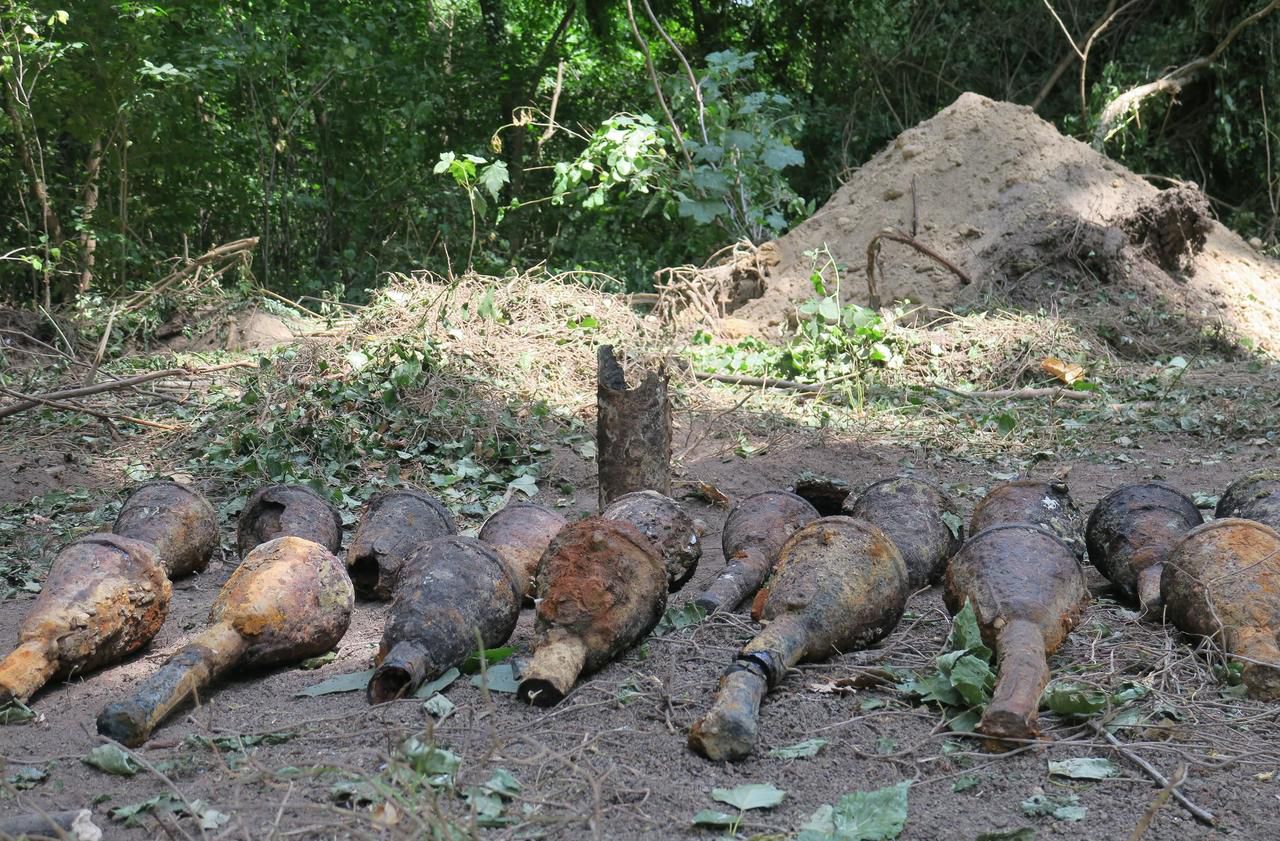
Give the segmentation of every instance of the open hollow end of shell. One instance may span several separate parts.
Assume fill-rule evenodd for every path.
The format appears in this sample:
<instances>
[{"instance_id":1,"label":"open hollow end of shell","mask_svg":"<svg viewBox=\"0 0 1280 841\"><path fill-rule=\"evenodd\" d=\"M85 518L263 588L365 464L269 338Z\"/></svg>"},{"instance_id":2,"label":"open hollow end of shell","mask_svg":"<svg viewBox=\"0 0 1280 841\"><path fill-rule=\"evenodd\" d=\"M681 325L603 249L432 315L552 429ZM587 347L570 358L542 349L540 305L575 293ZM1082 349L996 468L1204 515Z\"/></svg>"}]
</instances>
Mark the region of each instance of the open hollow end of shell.
<instances>
[{"instance_id":1,"label":"open hollow end of shell","mask_svg":"<svg viewBox=\"0 0 1280 841\"><path fill-rule=\"evenodd\" d=\"M520 700L536 706L547 707L556 705L565 697L566 693L561 691L551 679L533 677L524 679L519 685L517 695Z\"/></svg>"},{"instance_id":2,"label":"open hollow end of shell","mask_svg":"<svg viewBox=\"0 0 1280 841\"><path fill-rule=\"evenodd\" d=\"M348 570L352 584L357 595L363 598L379 598L379 586L381 578L381 569L376 555L369 554L356 556L350 560Z\"/></svg>"},{"instance_id":3,"label":"open hollow end of shell","mask_svg":"<svg viewBox=\"0 0 1280 841\"><path fill-rule=\"evenodd\" d=\"M389 702L402 697L408 693L412 687L413 677L408 669L398 665L383 665L376 670L371 678L367 688L367 696L369 703L376 705Z\"/></svg>"},{"instance_id":4,"label":"open hollow end of shell","mask_svg":"<svg viewBox=\"0 0 1280 841\"><path fill-rule=\"evenodd\" d=\"M128 747L137 747L144 743L149 735L143 722L145 715L129 702L117 702L109 705L99 715L96 722L97 732Z\"/></svg>"}]
</instances>

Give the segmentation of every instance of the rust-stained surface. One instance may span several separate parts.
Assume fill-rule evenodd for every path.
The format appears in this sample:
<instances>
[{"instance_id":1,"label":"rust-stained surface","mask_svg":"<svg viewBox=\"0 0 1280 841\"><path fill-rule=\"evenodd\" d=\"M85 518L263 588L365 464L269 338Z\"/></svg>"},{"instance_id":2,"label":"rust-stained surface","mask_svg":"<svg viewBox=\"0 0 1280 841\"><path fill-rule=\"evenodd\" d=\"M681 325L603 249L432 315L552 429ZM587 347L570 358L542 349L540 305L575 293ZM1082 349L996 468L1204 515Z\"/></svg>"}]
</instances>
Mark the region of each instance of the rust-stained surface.
<instances>
[{"instance_id":1,"label":"rust-stained surface","mask_svg":"<svg viewBox=\"0 0 1280 841\"><path fill-rule=\"evenodd\" d=\"M1090 515L1086 529L1086 542L1090 562L1129 600L1138 602L1144 611L1154 610L1160 606L1160 575L1163 562L1173 544L1188 531L1204 521L1191 499L1171 486L1158 482L1146 482L1121 487L1104 497Z\"/></svg>"},{"instance_id":2,"label":"rust-stained surface","mask_svg":"<svg viewBox=\"0 0 1280 841\"><path fill-rule=\"evenodd\" d=\"M671 593L680 590L695 571L702 552L701 534L705 527L701 522L696 520L676 501L656 491L646 490L629 493L617 498L602 511L601 518L624 521L636 527L652 543L665 567Z\"/></svg>"},{"instance_id":3,"label":"rust-stained surface","mask_svg":"<svg viewBox=\"0 0 1280 841\"><path fill-rule=\"evenodd\" d=\"M384 601L392 599L406 558L418 547L438 537L457 533L456 525L447 508L430 494L414 489L399 489L380 494L369 501L346 552L346 562L357 596Z\"/></svg>"},{"instance_id":4,"label":"rust-stained surface","mask_svg":"<svg viewBox=\"0 0 1280 841\"><path fill-rule=\"evenodd\" d=\"M771 490L749 496L737 503L729 513L722 531L721 543L726 562L725 569L695 602L709 613L718 610L733 610L748 596L757 591L771 572L781 547L795 531L820 517L817 511L806 499L787 491Z\"/></svg>"},{"instance_id":5,"label":"rust-stained surface","mask_svg":"<svg viewBox=\"0 0 1280 841\"><path fill-rule=\"evenodd\" d=\"M1214 515L1218 518L1234 517L1253 520L1263 523L1274 529L1280 529L1280 469L1261 469L1250 473L1232 483L1221 496Z\"/></svg>"},{"instance_id":6,"label":"rust-stained surface","mask_svg":"<svg viewBox=\"0 0 1280 841\"><path fill-rule=\"evenodd\" d=\"M963 539L963 525L949 526L948 517L955 524L963 523L951 497L939 488L927 482L907 477L895 477L874 483L855 499L846 499L844 507L847 515L875 524L894 542L906 562L912 590L939 581L945 571L947 562L959 549Z\"/></svg>"},{"instance_id":7,"label":"rust-stained surface","mask_svg":"<svg viewBox=\"0 0 1280 841\"><path fill-rule=\"evenodd\" d=\"M968 533L974 535L992 526L1019 523L1029 523L1044 527L1060 539L1071 549L1077 560L1084 560L1085 544L1081 536L1082 514L1070 496L1067 484L1063 481L1018 480L998 484L981 500L972 513Z\"/></svg>"},{"instance_id":8,"label":"rust-stained surface","mask_svg":"<svg viewBox=\"0 0 1280 841\"><path fill-rule=\"evenodd\" d=\"M239 519L237 539L238 551L244 558L258 545L283 536L294 536L315 542L336 554L341 547L342 529L341 517L337 509L313 489L302 485L270 485L259 489L247 501Z\"/></svg>"},{"instance_id":9,"label":"rust-stained surface","mask_svg":"<svg viewBox=\"0 0 1280 841\"><path fill-rule=\"evenodd\" d=\"M125 502L112 528L114 534L152 544L157 557L164 566L170 578L176 578L204 570L219 542L217 516L208 501L195 490L170 481L156 481L140 485Z\"/></svg>"},{"instance_id":10,"label":"rust-stained surface","mask_svg":"<svg viewBox=\"0 0 1280 841\"><path fill-rule=\"evenodd\" d=\"M1018 741L1038 736L1036 724L1039 698L1050 677L1046 657L1055 650L1078 623L1089 598L1083 571L1069 547L1046 529L1026 523L992 526L971 536L948 566L943 599L952 615L962 609L966 601L971 602L985 643L998 653L998 673L993 697L977 729L991 738L990 747L1017 747Z\"/></svg>"},{"instance_id":11,"label":"rust-stained surface","mask_svg":"<svg viewBox=\"0 0 1280 841\"><path fill-rule=\"evenodd\" d=\"M377 655L377 666L366 691L370 703L383 703L413 692L424 682L437 677L475 652L480 638L485 648L498 647L510 637L518 621L523 594L518 575L494 549L472 537L440 537L416 549L406 560Z\"/></svg>"},{"instance_id":12,"label":"rust-stained surface","mask_svg":"<svg viewBox=\"0 0 1280 841\"><path fill-rule=\"evenodd\" d=\"M594 517L564 527L550 544L541 564L537 584L538 602L533 655L519 688L519 698L542 706L557 703L569 691L580 673L594 672L644 636L656 625L666 605L667 573L648 540L631 523Z\"/></svg>"},{"instance_id":13,"label":"rust-stained surface","mask_svg":"<svg viewBox=\"0 0 1280 841\"><path fill-rule=\"evenodd\" d=\"M843 516L819 518L795 532L782 548L773 575L754 600L753 617L768 622L763 631L745 645L723 679L712 709L691 727L689 747L709 758L737 760L749 755L755 740L759 702L767 687L779 684L788 670L803 661L820 659L839 653L864 648L890 633L902 616L909 593L907 569L899 551L883 531L870 523Z\"/></svg>"},{"instance_id":14,"label":"rust-stained surface","mask_svg":"<svg viewBox=\"0 0 1280 841\"><path fill-rule=\"evenodd\" d=\"M485 521L478 534L478 539L492 547L509 563L518 576L521 583L523 597L532 598L539 562L553 538L568 523L562 515L536 503L521 502L509 504L493 514Z\"/></svg>"},{"instance_id":15,"label":"rust-stained surface","mask_svg":"<svg viewBox=\"0 0 1280 841\"><path fill-rule=\"evenodd\" d=\"M1202 525L1187 533L1171 550L1166 561L1161 582L1167 617L1186 633L1214 638L1229 652L1243 660L1242 678L1250 696L1264 700L1280 700L1280 649L1277 645L1277 635L1280 631L1280 532L1255 521L1228 517Z\"/></svg>"},{"instance_id":16,"label":"rust-stained surface","mask_svg":"<svg viewBox=\"0 0 1280 841\"><path fill-rule=\"evenodd\" d=\"M355 595L343 564L327 548L303 538L285 536L257 546L243 561L222 588L210 612L209 626L141 685L130 698L107 706L98 718L98 731L128 745L142 744L171 711L233 666L255 667L275 665L322 654L335 646L348 628Z\"/></svg>"},{"instance_id":17,"label":"rust-stained surface","mask_svg":"<svg viewBox=\"0 0 1280 841\"><path fill-rule=\"evenodd\" d=\"M37 598L19 627L18 648L0 662L0 706L13 699L25 702L50 679L81 674L119 660L147 644L157 634L167 614L173 589L150 544L102 532L85 536L63 548L54 561Z\"/></svg>"},{"instance_id":18,"label":"rust-stained surface","mask_svg":"<svg viewBox=\"0 0 1280 841\"><path fill-rule=\"evenodd\" d=\"M670 461L671 457L672 411L668 391L669 376L664 365L645 371L643 380L633 388L628 388L623 370L610 345L600 345L597 350L598 365L597 386L597 463L599 508L604 509L616 499L630 492L651 489L663 494L671 493Z\"/></svg>"}]
</instances>

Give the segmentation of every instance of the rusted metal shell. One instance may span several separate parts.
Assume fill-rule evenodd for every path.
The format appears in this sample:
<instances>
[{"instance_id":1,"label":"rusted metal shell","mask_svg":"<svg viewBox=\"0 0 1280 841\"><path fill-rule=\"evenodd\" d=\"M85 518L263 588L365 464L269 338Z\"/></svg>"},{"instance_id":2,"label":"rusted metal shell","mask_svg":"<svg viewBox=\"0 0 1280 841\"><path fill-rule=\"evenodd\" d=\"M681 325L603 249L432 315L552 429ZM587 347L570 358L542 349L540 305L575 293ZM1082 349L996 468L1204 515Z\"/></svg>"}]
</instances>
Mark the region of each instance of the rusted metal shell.
<instances>
[{"instance_id":1,"label":"rusted metal shell","mask_svg":"<svg viewBox=\"0 0 1280 841\"><path fill-rule=\"evenodd\" d=\"M128 699L108 705L97 718L98 732L130 746L140 745L173 710L204 687L233 667L265 667L316 656L334 648L348 628L355 594L343 564L325 547L303 538L286 535L255 547L223 586L210 611L209 626L154 673Z\"/></svg>"},{"instance_id":2,"label":"rusted metal shell","mask_svg":"<svg viewBox=\"0 0 1280 841\"><path fill-rule=\"evenodd\" d=\"M1230 517L1255 520L1280 531L1280 469L1260 469L1252 472L1232 483L1221 496L1215 510L1215 516L1220 519Z\"/></svg>"},{"instance_id":3,"label":"rusted metal shell","mask_svg":"<svg viewBox=\"0 0 1280 841\"><path fill-rule=\"evenodd\" d=\"M667 572L649 540L629 522L592 517L564 527L551 543L540 565L537 590L539 595L533 655L517 691L520 699L542 706L558 703L571 689L578 676L598 670L644 636L656 625L666 605Z\"/></svg>"},{"instance_id":4,"label":"rusted metal shell","mask_svg":"<svg viewBox=\"0 0 1280 841\"><path fill-rule=\"evenodd\" d=\"M477 649L478 638L486 649L504 644L516 627L523 595L520 578L513 568L492 548L476 539L463 537L441 537L417 548L406 560L378 652L376 668L368 684L367 696L370 703L383 703L415 691L424 681L433 679L462 662Z\"/></svg>"},{"instance_id":5,"label":"rusted metal shell","mask_svg":"<svg viewBox=\"0 0 1280 841\"><path fill-rule=\"evenodd\" d=\"M1085 544L1081 536L1082 515L1070 495L1066 483L1061 481L1017 480L996 485L977 505L971 517L968 533L974 535L992 526L1019 523L1029 523L1044 527L1064 542L1079 561L1084 559Z\"/></svg>"},{"instance_id":6,"label":"rusted metal shell","mask_svg":"<svg viewBox=\"0 0 1280 841\"><path fill-rule=\"evenodd\" d=\"M1200 512L1190 498L1168 485L1157 481L1124 486L1113 491L1101 500L1090 515L1086 529L1086 542L1090 561L1128 599L1138 601L1144 610L1153 610L1160 605L1160 580L1162 564L1172 545L1188 531L1203 522Z\"/></svg>"},{"instance_id":7,"label":"rusted metal shell","mask_svg":"<svg viewBox=\"0 0 1280 841\"><path fill-rule=\"evenodd\" d=\"M616 499L603 510L601 516L606 519L624 521L633 525L652 542L666 568L670 592L678 591L694 573L702 553L701 534L705 526L692 517L681 505L671 498L652 490L645 490L626 494Z\"/></svg>"},{"instance_id":8,"label":"rusted metal shell","mask_svg":"<svg viewBox=\"0 0 1280 841\"><path fill-rule=\"evenodd\" d=\"M992 700L978 725L978 731L989 737L988 747L1004 748L1035 737L1039 698L1050 676L1046 656L1055 650L1079 621L1089 597L1082 569L1068 546L1046 528L1024 523L992 526L971 536L948 565L944 602L953 615L971 602L984 642L999 654L998 674Z\"/></svg>"},{"instance_id":9,"label":"rusted metal shell","mask_svg":"<svg viewBox=\"0 0 1280 841\"><path fill-rule=\"evenodd\" d=\"M963 526L952 529L944 515L949 515L957 523L962 523L955 502L941 489L927 482L907 477L896 477L875 482L855 499L850 498L845 501L845 514L875 524L896 544L907 566L911 588L916 589L939 581L945 571L948 559L958 551L963 540Z\"/></svg>"},{"instance_id":10,"label":"rusted metal shell","mask_svg":"<svg viewBox=\"0 0 1280 841\"><path fill-rule=\"evenodd\" d=\"M170 583L150 544L111 534L101 533L84 536L62 549L51 566L40 593L18 628L18 647L0 663L0 706L14 699L25 702L50 679L85 673L119 660L150 642L166 619L172 592Z\"/></svg>"},{"instance_id":11,"label":"rusted metal shell","mask_svg":"<svg viewBox=\"0 0 1280 841\"><path fill-rule=\"evenodd\" d=\"M868 646L890 633L901 618L909 593L907 569L899 550L883 531L869 523L842 515L820 518L797 530L781 549L774 573L755 599L753 617L768 622L764 630L745 646L722 680L713 708L690 728L689 745L695 751L714 760L738 760L748 755L755 743L759 702L769 687L779 684L788 670L800 662L819 659Z\"/></svg>"},{"instance_id":12,"label":"rusted metal shell","mask_svg":"<svg viewBox=\"0 0 1280 841\"><path fill-rule=\"evenodd\" d=\"M1167 616L1185 633L1216 639L1223 648L1243 662L1242 678L1250 696L1262 700L1280 700L1280 646L1276 645L1280 626L1280 533L1263 523L1237 518L1227 518L1206 523L1190 531L1172 547L1164 565L1161 586Z\"/></svg>"},{"instance_id":13,"label":"rusted metal shell","mask_svg":"<svg viewBox=\"0 0 1280 841\"><path fill-rule=\"evenodd\" d=\"M817 510L806 500L795 494L780 490L771 490L748 496L737 503L729 513L722 531L721 543L726 562L725 569L695 602L709 613L719 610L733 610L748 596L757 591L772 570L782 546L798 529L820 517Z\"/></svg>"},{"instance_id":14,"label":"rusted metal shell","mask_svg":"<svg viewBox=\"0 0 1280 841\"><path fill-rule=\"evenodd\" d=\"M438 537L457 534L456 525L448 509L432 495L414 489L398 489L375 496L368 503L346 552L346 564L358 597L386 601L393 597L405 558L420 546Z\"/></svg>"},{"instance_id":15,"label":"rusted metal shell","mask_svg":"<svg viewBox=\"0 0 1280 841\"><path fill-rule=\"evenodd\" d=\"M307 486L278 484L262 487L249 498L239 518L237 545L241 556L245 557L258 545L283 536L294 536L314 542L336 554L341 547L342 531L341 515L337 509L321 495Z\"/></svg>"},{"instance_id":16,"label":"rusted metal shell","mask_svg":"<svg viewBox=\"0 0 1280 841\"><path fill-rule=\"evenodd\" d=\"M568 522L561 514L536 503L521 502L510 504L489 516L478 533L478 539L492 547L510 564L521 582L522 597L531 598L539 562L553 538Z\"/></svg>"},{"instance_id":17,"label":"rusted metal shell","mask_svg":"<svg viewBox=\"0 0 1280 841\"><path fill-rule=\"evenodd\" d=\"M170 481L156 481L140 485L125 502L112 528L115 534L153 544L156 553L171 579L204 570L219 542L217 516L208 501L195 490Z\"/></svg>"}]
</instances>

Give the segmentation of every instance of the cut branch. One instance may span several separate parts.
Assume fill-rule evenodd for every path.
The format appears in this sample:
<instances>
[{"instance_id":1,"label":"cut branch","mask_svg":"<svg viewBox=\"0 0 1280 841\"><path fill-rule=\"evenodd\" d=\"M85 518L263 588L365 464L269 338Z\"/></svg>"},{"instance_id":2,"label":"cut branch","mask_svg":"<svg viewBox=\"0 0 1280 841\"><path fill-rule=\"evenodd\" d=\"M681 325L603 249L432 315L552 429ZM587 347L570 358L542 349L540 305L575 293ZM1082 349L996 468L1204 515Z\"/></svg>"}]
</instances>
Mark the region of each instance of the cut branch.
<instances>
[{"instance_id":1,"label":"cut branch","mask_svg":"<svg viewBox=\"0 0 1280 841\"><path fill-rule=\"evenodd\" d=\"M961 397L977 399L1009 399L1058 398L1076 400L1090 400L1091 392L1058 387L987 390L969 391L963 391L935 384L933 388Z\"/></svg>"},{"instance_id":2,"label":"cut branch","mask_svg":"<svg viewBox=\"0 0 1280 841\"><path fill-rule=\"evenodd\" d=\"M969 285L974 282L971 276L939 253L908 234L896 228L885 228L869 240L866 252L867 259L866 274L870 306L874 309L879 309L881 305L876 279L876 261L879 255L882 240L889 240L907 245L935 261L956 275L964 285Z\"/></svg>"}]
</instances>

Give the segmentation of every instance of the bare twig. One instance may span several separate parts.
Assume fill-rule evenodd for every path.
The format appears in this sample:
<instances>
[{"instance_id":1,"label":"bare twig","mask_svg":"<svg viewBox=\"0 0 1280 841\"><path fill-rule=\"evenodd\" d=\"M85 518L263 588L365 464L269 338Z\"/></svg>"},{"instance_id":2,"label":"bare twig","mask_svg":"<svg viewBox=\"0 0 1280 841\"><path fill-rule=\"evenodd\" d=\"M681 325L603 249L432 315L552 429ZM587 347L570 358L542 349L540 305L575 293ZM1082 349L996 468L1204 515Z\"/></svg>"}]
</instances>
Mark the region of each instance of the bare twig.
<instances>
[{"instance_id":1,"label":"bare twig","mask_svg":"<svg viewBox=\"0 0 1280 841\"><path fill-rule=\"evenodd\" d=\"M0 386L0 392L21 401L28 401L60 410L77 412L87 414L105 420L121 420L139 425L166 431L179 431L182 427L161 423L123 414L107 412L71 403L66 403L32 395L28 395L5 388Z\"/></svg>"},{"instance_id":2,"label":"bare twig","mask_svg":"<svg viewBox=\"0 0 1280 841\"><path fill-rule=\"evenodd\" d=\"M89 371L82 384L88 386L93 384L102 361L109 341L118 309L114 306L109 314L103 333L95 353L95 356Z\"/></svg>"},{"instance_id":3,"label":"bare twig","mask_svg":"<svg viewBox=\"0 0 1280 841\"><path fill-rule=\"evenodd\" d=\"M1216 817L1210 812L1194 804L1173 785L1169 780L1147 761L1129 749L1112 734L1096 721L1091 720L1087 723L1095 733L1103 738L1122 756L1140 768L1161 786L1170 788L1173 797L1182 805L1198 820L1209 825L1216 825Z\"/></svg>"},{"instance_id":4,"label":"bare twig","mask_svg":"<svg viewBox=\"0 0 1280 841\"><path fill-rule=\"evenodd\" d=\"M640 47L644 56L646 67L649 73L656 97L668 122L672 129L676 147L680 152L688 169L693 170L692 159L683 141L683 135L668 105L659 80L648 43L641 34L636 21L632 0L626 0L625 5L628 19L633 36Z\"/></svg>"},{"instance_id":5,"label":"bare twig","mask_svg":"<svg viewBox=\"0 0 1280 841\"><path fill-rule=\"evenodd\" d=\"M1059 387L1008 389L968 391L962 391L935 384L933 388L958 396L977 399L999 398L1008 399L1060 398L1075 400L1089 400L1092 394L1087 391L1080 391Z\"/></svg>"},{"instance_id":6,"label":"bare twig","mask_svg":"<svg viewBox=\"0 0 1280 841\"><path fill-rule=\"evenodd\" d=\"M866 274L870 306L874 309L880 309L881 303L876 281L876 260L879 254L882 240L888 240L908 245L941 265L957 276L963 284L970 285L974 281L969 274L936 251L922 243L914 237L896 228L884 228L869 241L866 251L867 258Z\"/></svg>"},{"instance_id":7,"label":"bare twig","mask_svg":"<svg viewBox=\"0 0 1280 841\"><path fill-rule=\"evenodd\" d=\"M1149 828L1155 816L1170 798L1173 793L1186 779L1188 767L1185 763L1180 766L1171 781L1160 790L1144 812L1130 836L1129 841L1139 841Z\"/></svg>"}]
</instances>

